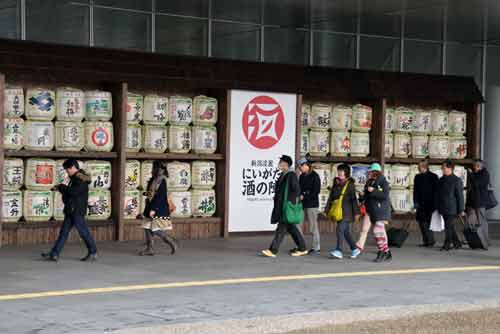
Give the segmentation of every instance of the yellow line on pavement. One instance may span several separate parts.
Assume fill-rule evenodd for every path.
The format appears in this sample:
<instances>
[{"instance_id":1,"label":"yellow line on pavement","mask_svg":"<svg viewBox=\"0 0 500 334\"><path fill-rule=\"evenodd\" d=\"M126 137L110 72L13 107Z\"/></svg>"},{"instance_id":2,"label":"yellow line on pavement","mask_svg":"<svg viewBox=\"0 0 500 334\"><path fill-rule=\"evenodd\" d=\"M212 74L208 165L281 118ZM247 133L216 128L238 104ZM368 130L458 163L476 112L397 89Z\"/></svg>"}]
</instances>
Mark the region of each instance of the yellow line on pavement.
<instances>
[{"instance_id":1,"label":"yellow line on pavement","mask_svg":"<svg viewBox=\"0 0 500 334\"><path fill-rule=\"evenodd\" d=\"M228 279L196 281L136 285L96 288L53 291L30 293L0 295L0 301L7 301L39 298L97 294L136 291L156 289L163 289L210 286L252 283L263 283L283 281L296 281L314 279L357 277L378 276L401 275L432 273L466 272L477 271L493 271L500 270L500 266L470 266L468 267L453 267L391 270L377 271L329 273L301 275L275 276L247 278Z\"/></svg>"}]
</instances>

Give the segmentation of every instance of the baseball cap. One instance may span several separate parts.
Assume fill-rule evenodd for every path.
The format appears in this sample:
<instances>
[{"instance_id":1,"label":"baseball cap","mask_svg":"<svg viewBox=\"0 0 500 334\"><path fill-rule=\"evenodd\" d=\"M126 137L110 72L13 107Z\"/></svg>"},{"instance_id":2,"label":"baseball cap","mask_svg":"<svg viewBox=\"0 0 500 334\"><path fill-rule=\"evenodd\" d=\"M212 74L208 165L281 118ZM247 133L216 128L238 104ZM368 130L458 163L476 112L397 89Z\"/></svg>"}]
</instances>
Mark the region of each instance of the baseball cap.
<instances>
[{"instance_id":1,"label":"baseball cap","mask_svg":"<svg viewBox=\"0 0 500 334\"><path fill-rule=\"evenodd\" d=\"M369 168L369 171L377 171L381 172L382 170L382 169L379 163L372 163Z\"/></svg>"},{"instance_id":2,"label":"baseball cap","mask_svg":"<svg viewBox=\"0 0 500 334\"><path fill-rule=\"evenodd\" d=\"M297 166L301 166L308 163L309 162L306 158L302 158L297 161Z\"/></svg>"},{"instance_id":3,"label":"baseball cap","mask_svg":"<svg viewBox=\"0 0 500 334\"><path fill-rule=\"evenodd\" d=\"M282 155L279 159L281 160L279 161L283 161L285 162L290 166L292 166L293 162L292 158L290 156L286 155Z\"/></svg>"}]
</instances>

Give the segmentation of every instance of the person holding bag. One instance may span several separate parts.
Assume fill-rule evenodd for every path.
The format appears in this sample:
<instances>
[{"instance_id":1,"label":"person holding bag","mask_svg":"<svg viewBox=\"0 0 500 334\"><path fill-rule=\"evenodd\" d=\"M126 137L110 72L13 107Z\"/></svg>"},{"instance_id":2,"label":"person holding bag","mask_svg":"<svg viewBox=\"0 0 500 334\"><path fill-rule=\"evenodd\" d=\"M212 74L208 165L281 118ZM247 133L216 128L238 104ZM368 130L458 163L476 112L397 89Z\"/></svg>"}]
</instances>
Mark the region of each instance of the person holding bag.
<instances>
[{"instance_id":1,"label":"person holding bag","mask_svg":"<svg viewBox=\"0 0 500 334\"><path fill-rule=\"evenodd\" d=\"M277 226L273 240L269 248L262 251L262 256L276 258L280 246L286 234L289 233L297 246L297 250L291 253L291 256L297 257L309 254L306 249L305 242L302 234L296 226L304 220L304 213L300 199L300 188L297 176L294 171L290 170L293 162L290 156L284 155L280 158L279 167L281 174L276 183L275 188L274 205L271 217L271 224L277 224Z\"/></svg>"},{"instance_id":2,"label":"person holding bag","mask_svg":"<svg viewBox=\"0 0 500 334\"><path fill-rule=\"evenodd\" d=\"M166 167L163 162L158 160L153 162L152 176L147 185L147 192L143 195L147 196L143 214L146 219L142 226L145 232L146 242L146 248L139 253L140 256L150 256L154 255L153 244L153 237L157 236L167 244L171 250L171 254L175 253L178 247L177 242L172 237L168 235L166 231L172 229L172 223L170 219L171 210L169 206L169 201L167 193L167 181L168 173Z\"/></svg>"},{"instance_id":3,"label":"person holding bag","mask_svg":"<svg viewBox=\"0 0 500 334\"><path fill-rule=\"evenodd\" d=\"M351 258L354 259L358 257L361 252L352 238L350 231L350 223L359 219L360 212L356 196L355 182L350 176L350 167L346 164L342 164L337 167L337 176L334 181L326 207L326 214L331 220L337 223L336 228L337 241L336 248L329 253L334 258L343 259L342 246L342 241L346 240L351 250Z\"/></svg>"}]
</instances>

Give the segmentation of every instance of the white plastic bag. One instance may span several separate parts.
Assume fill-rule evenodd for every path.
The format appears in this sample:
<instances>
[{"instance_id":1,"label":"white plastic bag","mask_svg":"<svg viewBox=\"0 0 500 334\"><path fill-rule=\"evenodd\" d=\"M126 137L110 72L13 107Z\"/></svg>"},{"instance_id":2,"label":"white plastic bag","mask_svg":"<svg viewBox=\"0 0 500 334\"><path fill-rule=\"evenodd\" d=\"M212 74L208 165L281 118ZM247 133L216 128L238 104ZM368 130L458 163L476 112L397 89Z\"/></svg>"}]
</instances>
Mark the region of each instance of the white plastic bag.
<instances>
[{"instance_id":1,"label":"white plastic bag","mask_svg":"<svg viewBox=\"0 0 500 334\"><path fill-rule=\"evenodd\" d=\"M441 232L445 229L444 224L444 218L439 213L437 210L435 210L432 215L431 219L430 230L434 232Z\"/></svg>"}]
</instances>

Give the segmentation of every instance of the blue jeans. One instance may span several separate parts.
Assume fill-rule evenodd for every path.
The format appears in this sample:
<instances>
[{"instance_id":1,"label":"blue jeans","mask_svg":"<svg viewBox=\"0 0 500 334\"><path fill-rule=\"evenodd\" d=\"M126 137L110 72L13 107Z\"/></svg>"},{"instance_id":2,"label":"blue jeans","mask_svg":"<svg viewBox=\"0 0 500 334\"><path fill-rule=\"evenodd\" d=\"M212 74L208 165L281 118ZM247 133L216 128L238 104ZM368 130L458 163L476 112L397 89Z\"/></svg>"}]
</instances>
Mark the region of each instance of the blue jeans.
<instances>
[{"instance_id":1,"label":"blue jeans","mask_svg":"<svg viewBox=\"0 0 500 334\"><path fill-rule=\"evenodd\" d=\"M65 215L64 221L61 227L59 235L57 240L54 246L51 251L51 254L55 256L59 256L68 238L71 229L75 226L80 236L83 240L88 250L89 254L96 254L97 250L95 242L92 237L89 230L84 217L79 215Z\"/></svg>"},{"instance_id":2,"label":"blue jeans","mask_svg":"<svg viewBox=\"0 0 500 334\"><path fill-rule=\"evenodd\" d=\"M336 231L337 241L336 250L341 251L342 251L342 240L346 240L349 245L350 249L352 250L356 249L356 245L351 236L349 222L343 220L339 222L338 222L336 227Z\"/></svg>"}]
</instances>

